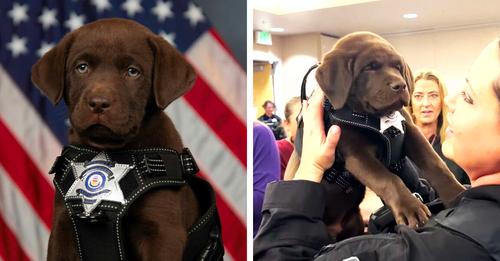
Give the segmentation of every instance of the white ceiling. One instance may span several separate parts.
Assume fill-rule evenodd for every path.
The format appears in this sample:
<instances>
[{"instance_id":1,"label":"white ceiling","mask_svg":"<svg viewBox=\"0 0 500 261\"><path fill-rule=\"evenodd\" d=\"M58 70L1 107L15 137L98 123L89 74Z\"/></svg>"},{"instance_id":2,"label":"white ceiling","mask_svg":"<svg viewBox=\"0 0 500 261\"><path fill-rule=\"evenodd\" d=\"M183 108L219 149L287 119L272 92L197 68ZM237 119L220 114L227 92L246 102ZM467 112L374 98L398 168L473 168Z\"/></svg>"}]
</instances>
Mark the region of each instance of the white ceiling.
<instances>
[{"instance_id":1,"label":"white ceiling","mask_svg":"<svg viewBox=\"0 0 500 261\"><path fill-rule=\"evenodd\" d=\"M364 30L386 35L457 29L490 25L500 25L500 0L391 0L369 1L357 0L350 4L346 4L347 0L340 0L341 4L335 5L332 0L289 0L280 5L269 5L270 2L282 2L277 0L254 1L254 30L268 30L273 27L285 28L284 32L272 34L285 35L317 32L340 37L351 32ZM304 11L299 11L298 6L285 6L296 1L311 3L311 5L302 7ZM401 17L406 13L418 13L418 18L410 20Z\"/></svg>"}]
</instances>

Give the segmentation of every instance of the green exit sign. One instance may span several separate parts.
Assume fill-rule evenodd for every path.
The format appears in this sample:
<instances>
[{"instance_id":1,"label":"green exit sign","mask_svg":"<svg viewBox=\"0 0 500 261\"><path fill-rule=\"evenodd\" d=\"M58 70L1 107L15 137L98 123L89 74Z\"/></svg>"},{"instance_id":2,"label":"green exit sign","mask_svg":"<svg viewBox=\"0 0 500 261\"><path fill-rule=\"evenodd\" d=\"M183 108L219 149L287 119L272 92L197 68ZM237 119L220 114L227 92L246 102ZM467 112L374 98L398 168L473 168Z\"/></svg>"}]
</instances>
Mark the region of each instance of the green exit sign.
<instances>
[{"instance_id":1,"label":"green exit sign","mask_svg":"<svg viewBox=\"0 0 500 261\"><path fill-rule=\"evenodd\" d=\"M256 43L258 44L267 45L272 45L271 33L267 31L256 31L255 34Z\"/></svg>"}]
</instances>

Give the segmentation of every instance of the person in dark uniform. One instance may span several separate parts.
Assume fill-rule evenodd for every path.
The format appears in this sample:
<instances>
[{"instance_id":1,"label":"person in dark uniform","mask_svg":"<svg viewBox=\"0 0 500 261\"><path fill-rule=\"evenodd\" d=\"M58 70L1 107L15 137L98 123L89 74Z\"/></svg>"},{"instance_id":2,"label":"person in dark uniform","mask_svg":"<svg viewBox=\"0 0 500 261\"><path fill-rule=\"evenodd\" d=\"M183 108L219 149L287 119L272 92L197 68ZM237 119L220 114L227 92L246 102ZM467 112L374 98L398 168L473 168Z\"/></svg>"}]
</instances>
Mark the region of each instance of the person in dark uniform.
<instances>
[{"instance_id":1,"label":"person in dark uniform","mask_svg":"<svg viewBox=\"0 0 500 261\"><path fill-rule=\"evenodd\" d=\"M268 126L272 131L274 135L276 140L280 140L286 138L286 135L283 127L281 126L282 120L280 117L274 114L275 109L275 105L272 101L268 100L266 100L262 106L266 112L257 119L262 122Z\"/></svg>"},{"instance_id":2,"label":"person in dark uniform","mask_svg":"<svg viewBox=\"0 0 500 261\"><path fill-rule=\"evenodd\" d=\"M324 171L330 167L334 161L336 145L340 135L340 129L333 125L325 136L322 117L322 105L323 93L318 89L308 104L304 104L304 124L303 151L300 164L293 180L276 182L268 185L265 196L262 223L254 242L254 260L261 260L420 260L500 260L500 178L500 39L496 39L485 48L473 65L462 91L457 95L447 98L446 102L449 107L447 137L443 145L443 154L453 160L465 170L471 180L471 188L459 194L449 207L434 215L425 226L414 229L400 225L395 228L396 232L355 237L339 242L330 237L322 220L325 204L325 194L320 184Z\"/></svg>"},{"instance_id":3,"label":"person in dark uniform","mask_svg":"<svg viewBox=\"0 0 500 261\"><path fill-rule=\"evenodd\" d=\"M411 96L410 104L408 108L415 124L422 132L433 148L446 164L450 170L461 184L470 184L470 180L464 170L458 166L455 162L445 157L442 151L442 143L445 139L445 132L447 124L446 113L447 109L444 103L444 98L446 95L446 89L442 80L436 73L430 70L423 70L418 73L414 79L415 85L412 91Z\"/></svg>"}]
</instances>

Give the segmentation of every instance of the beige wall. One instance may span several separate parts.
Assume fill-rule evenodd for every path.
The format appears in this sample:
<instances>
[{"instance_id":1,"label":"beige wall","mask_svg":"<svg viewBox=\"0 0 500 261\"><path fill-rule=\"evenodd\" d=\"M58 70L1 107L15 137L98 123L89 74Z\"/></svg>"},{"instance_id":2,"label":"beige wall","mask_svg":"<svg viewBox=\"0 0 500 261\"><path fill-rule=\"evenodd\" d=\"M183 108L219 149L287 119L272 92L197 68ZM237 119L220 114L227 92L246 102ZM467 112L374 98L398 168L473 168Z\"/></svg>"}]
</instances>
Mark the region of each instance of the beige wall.
<instances>
[{"instance_id":1,"label":"beige wall","mask_svg":"<svg viewBox=\"0 0 500 261\"><path fill-rule=\"evenodd\" d=\"M300 86L303 76L309 67L317 63L321 57L320 48L320 35L316 33L314 34L304 34L289 36L285 36L282 38L283 48L283 66L282 75L276 76L283 79L283 85L274 87L278 96L276 100L277 102L278 112L282 112L285 104L291 97L300 95Z\"/></svg>"},{"instance_id":2,"label":"beige wall","mask_svg":"<svg viewBox=\"0 0 500 261\"><path fill-rule=\"evenodd\" d=\"M272 40L274 45L270 46L259 45L254 43L254 49L252 54L253 60L277 62L274 82L275 100L277 108L277 114L283 117L283 112L285 104L291 97L300 95L300 86L303 77L309 67L321 60L323 53L331 49L337 39L331 37L322 35L318 33L311 33L309 34L303 34L288 36L279 36L273 35ZM253 110L257 110L259 105L255 104Z\"/></svg>"},{"instance_id":3,"label":"beige wall","mask_svg":"<svg viewBox=\"0 0 500 261\"><path fill-rule=\"evenodd\" d=\"M480 52L489 42L500 35L500 25L492 25L493 26L434 32L425 32L402 35L391 35L385 36L405 58L414 72L424 68L430 68L440 72L451 91L456 91L466 76L468 69ZM265 47L254 44L254 57L271 57L278 62L275 77L275 98L278 115L283 116L283 106L289 98L300 94L300 84L305 73L311 65L321 60L322 54L330 50L337 39L315 33L317 34L303 34L291 36L273 36L273 47ZM310 75L308 85L313 84L314 75Z\"/></svg>"},{"instance_id":4,"label":"beige wall","mask_svg":"<svg viewBox=\"0 0 500 261\"><path fill-rule=\"evenodd\" d=\"M409 35L393 36L385 36L405 58L412 69L414 73L423 68L430 68L436 70L441 74L445 81L449 90L454 91L464 82L468 69L483 48L496 37L500 36L500 26L484 27L456 30L426 33L421 33Z\"/></svg>"}]
</instances>

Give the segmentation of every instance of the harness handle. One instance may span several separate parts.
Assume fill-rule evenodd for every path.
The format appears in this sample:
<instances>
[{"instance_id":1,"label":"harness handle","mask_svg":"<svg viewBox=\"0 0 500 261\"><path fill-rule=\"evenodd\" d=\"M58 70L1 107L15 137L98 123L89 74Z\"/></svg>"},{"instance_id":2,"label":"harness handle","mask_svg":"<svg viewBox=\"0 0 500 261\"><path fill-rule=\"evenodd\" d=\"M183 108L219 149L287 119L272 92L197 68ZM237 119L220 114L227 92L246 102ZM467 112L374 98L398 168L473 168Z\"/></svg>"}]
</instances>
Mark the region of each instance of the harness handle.
<instances>
[{"instance_id":1,"label":"harness handle","mask_svg":"<svg viewBox=\"0 0 500 261\"><path fill-rule=\"evenodd\" d=\"M312 70L316 69L320 64L318 63L319 64L315 64L309 68L305 75L304 75L301 86L301 96L300 96L302 101L307 100L306 90L306 86L307 78Z\"/></svg>"},{"instance_id":2,"label":"harness handle","mask_svg":"<svg viewBox=\"0 0 500 261\"><path fill-rule=\"evenodd\" d=\"M298 124L297 129L296 137L294 143L295 149L299 155L301 155L302 149L303 124L302 117L302 102L307 100L306 90L306 86L307 78L311 72L319 66L319 63L311 66L306 73L303 78L301 86L301 107L299 112L296 118L297 124Z\"/></svg>"}]
</instances>

